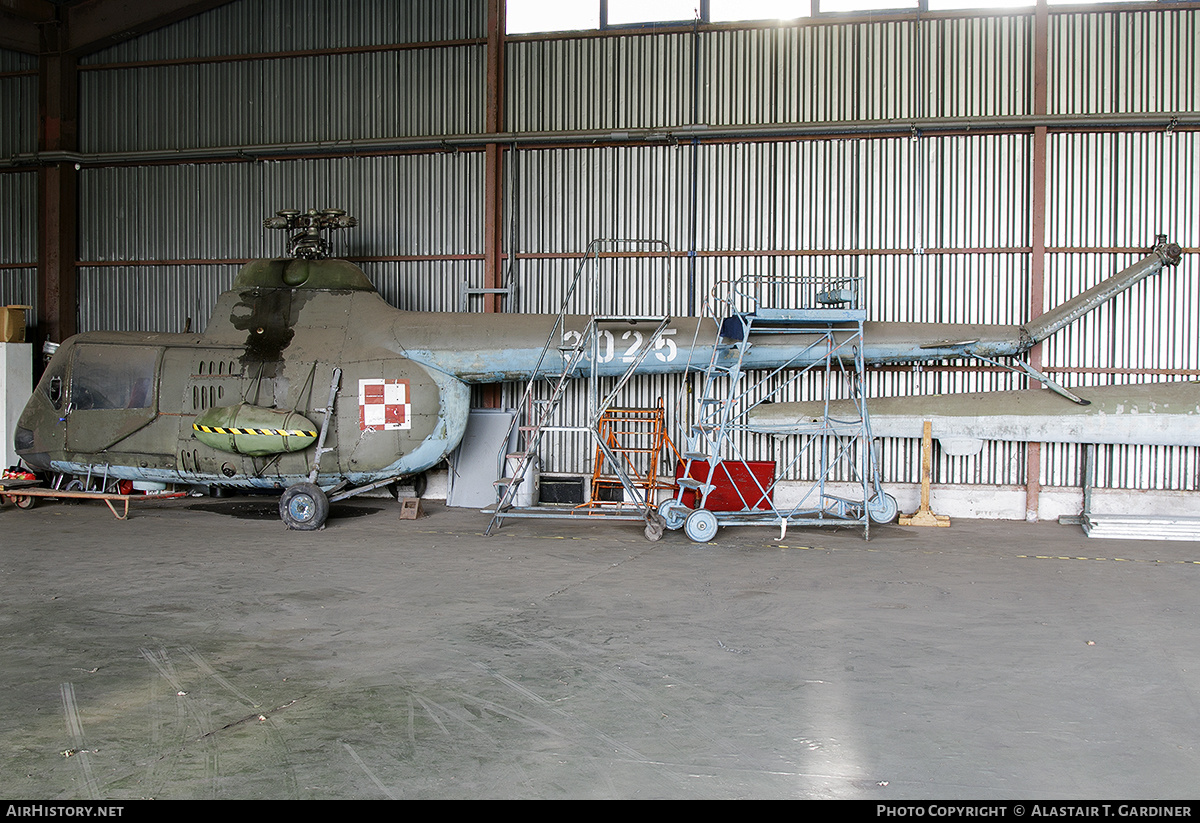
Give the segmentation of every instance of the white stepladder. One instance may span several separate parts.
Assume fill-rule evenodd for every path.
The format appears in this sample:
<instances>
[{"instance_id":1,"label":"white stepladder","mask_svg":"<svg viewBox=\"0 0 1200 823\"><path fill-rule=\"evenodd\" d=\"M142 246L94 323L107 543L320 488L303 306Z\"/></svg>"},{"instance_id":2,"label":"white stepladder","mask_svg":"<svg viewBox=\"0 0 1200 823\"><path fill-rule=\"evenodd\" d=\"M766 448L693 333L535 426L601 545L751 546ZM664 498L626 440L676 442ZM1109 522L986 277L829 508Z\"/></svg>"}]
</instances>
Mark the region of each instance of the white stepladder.
<instances>
[{"instance_id":1,"label":"white stepladder","mask_svg":"<svg viewBox=\"0 0 1200 823\"><path fill-rule=\"evenodd\" d=\"M750 278L719 284L708 304L720 331L703 379L692 423L681 440L686 444L677 495L659 505L658 513L669 529L683 528L692 541L708 542L722 525L779 525L782 538L789 524L860 524L869 539L870 522L891 522L897 515L896 501L881 488L863 389L863 328L866 312L861 306L861 278ZM824 413L767 433L786 441L782 461L764 470L762 461L752 459L753 439L764 434L762 427L748 428L749 413L759 405L777 401L802 382L811 389L820 387ZM750 347L775 335L791 335L796 342L794 358L775 369L750 371L743 367ZM853 414L835 417L829 403L839 397L852 401ZM797 474L801 476L782 489L779 482Z\"/></svg>"}]
</instances>

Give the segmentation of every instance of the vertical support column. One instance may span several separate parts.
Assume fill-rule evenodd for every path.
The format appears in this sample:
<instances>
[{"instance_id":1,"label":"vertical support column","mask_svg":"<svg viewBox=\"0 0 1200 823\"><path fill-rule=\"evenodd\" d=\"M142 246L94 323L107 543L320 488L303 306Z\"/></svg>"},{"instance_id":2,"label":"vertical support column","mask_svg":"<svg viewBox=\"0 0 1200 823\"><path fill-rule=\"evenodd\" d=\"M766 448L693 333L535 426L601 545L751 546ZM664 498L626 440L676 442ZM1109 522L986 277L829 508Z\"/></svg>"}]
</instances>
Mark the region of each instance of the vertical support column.
<instances>
[{"instance_id":1,"label":"vertical support column","mask_svg":"<svg viewBox=\"0 0 1200 823\"><path fill-rule=\"evenodd\" d=\"M1043 313L1045 286L1048 134L1045 126L1039 126L1034 129L1032 144L1032 161L1030 199L1032 253L1030 263L1029 318L1034 318ZM1047 0L1037 0L1034 17L1033 60L1033 115L1046 115L1048 110L1048 65L1049 37ZM1033 522L1038 521L1042 443L1028 442L1027 447L1026 470L1026 521ZM1029 350L1029 365L1040 370L1042 363L1042 343Z\"/></svg>"},{"instance_id":2,"label":"vertical support column","mask_svg":"<svg viewBox=\"0 0 1200 823\"><path fill-rule=\"evenodd\" d=\"M78 174L74 163L59 162L39 168L38 177L38 302L36 322L38 339L60 342L77 331L77 248ZM78 142L77 65L75 57L59 48L65 40L65 33L60 26L45 25L43 29L43 50L39 58L39 151L76 151Z\"/></svg>"},{"instance_id":3,"label":"vertical support column","mask_svg":"<svg viewBox=\"0 0 1200 823\"><path fill-rule=\"evenodd\" d=\"M76 223L78 192L77 172L71 163L56 163L39 168L38 174L38 253L38 303L36 317L37 339L30 342L46 341L61 342L77 332L77 276L75 264L77 258Z\"/></svg>"},{"instance_id":4,"label":"vertical support column","mask_svg":"<svg viewBox=\"0 0 1200 823\"><path fill-rule=\"evenodd\" d=\"M504 279L503 220L504 189L503 184L503 146L493 141L485 147L484 196L484 287L491 289L502 288ZM496 134L504 131L504 65L506 0L488 0L485 133ZM501 404L501 386L490 385L484 388L484 403L487 408L499 408ZM491 313L502 311L502 297L498 294L485 294L483 311Z\"/></svg>"}]
</instances>

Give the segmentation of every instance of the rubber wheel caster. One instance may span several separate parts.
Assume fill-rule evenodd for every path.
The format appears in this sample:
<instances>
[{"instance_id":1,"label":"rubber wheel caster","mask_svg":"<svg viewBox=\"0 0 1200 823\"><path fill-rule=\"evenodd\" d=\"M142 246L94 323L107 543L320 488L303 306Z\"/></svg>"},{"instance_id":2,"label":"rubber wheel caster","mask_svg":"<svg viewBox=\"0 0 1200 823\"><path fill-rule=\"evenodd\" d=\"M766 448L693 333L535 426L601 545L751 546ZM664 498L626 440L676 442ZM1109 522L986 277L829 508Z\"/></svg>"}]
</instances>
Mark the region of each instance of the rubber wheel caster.
<instances>
[{"instance_id":1,"label":"rubber wheel caster","mask_svg":"<svg viewBox=\"0 0 1200 823\"><path fill-rule=\"evenodd\" d=\"M658 515L664 520L666 527L672 530L677 530L683 527L687 516L691 513L690 509L680 501L676 499L668 499L659 505L658 510Z\"/></svg>"},{"instance_id":2,"label":"rubber wheel caster","mask_svg":"<svg viewBox=\"0 0 1200 823\"><path fill-rule=\"evenodd\" d=\"M898 505L894 497L888 494L881 494L870 500L867 505L867 510L871 521L880 524L892 523L898 516Z\"/></svg>"},{"instance_id":3,"label":"rubber wheel caster","mask_svg":"<svg viewBox=\"0 0 1200 823\"><path fill-rule=\"evenodd\" d=\"M644 532L646 539L652 542L656 542L662 538L666 527L665 521L659 515L651 515L650 519L646 524Z\"/></svg>"},{"instance_id":4,"label":"rubber wheel caster","mask_svg":"<svg viewBox=\"0 0 1200 823\"><path fill-rule=\"evenodd\" d=\"M684 530L688 537L695 542L700 543L708 542L715 536L718 526L716 515L711 511L704 509L698 509L689 514L684 523Z\"/></svg>"}]
</instances>

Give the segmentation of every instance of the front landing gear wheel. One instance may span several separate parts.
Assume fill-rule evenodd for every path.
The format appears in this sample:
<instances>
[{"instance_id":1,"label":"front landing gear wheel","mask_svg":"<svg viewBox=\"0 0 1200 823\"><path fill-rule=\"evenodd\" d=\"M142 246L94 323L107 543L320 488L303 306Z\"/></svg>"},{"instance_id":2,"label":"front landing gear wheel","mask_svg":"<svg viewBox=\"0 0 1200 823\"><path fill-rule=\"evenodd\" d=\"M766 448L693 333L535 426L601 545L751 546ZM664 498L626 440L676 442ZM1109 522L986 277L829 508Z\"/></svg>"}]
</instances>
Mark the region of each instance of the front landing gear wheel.
<instances>
[{"instance_id":1,"label":"front landing gear wheel","mask_svg":"<svg viewBox=\"0 0 1200 823\"><path fill-rule=\"evenodd\" d=\"M280 499L279 508L281 518L290 530L316 530L323 527L329 512L329 503L325 494L316 484L300 483L286 489Z\"/></svg>"},{"instance_id":2,"label":"front landing gear wheel","mask_svg":"<svg viewBox=\"0 0 1200 823\"><path fill-rule=\"evenodd\" d=\"M716 515L705 509L697 509L688 515L684 523L684 530L688 537L695 542L702 543L707 542L715 536L718 525Z\"/></svg>"}]
</instances>

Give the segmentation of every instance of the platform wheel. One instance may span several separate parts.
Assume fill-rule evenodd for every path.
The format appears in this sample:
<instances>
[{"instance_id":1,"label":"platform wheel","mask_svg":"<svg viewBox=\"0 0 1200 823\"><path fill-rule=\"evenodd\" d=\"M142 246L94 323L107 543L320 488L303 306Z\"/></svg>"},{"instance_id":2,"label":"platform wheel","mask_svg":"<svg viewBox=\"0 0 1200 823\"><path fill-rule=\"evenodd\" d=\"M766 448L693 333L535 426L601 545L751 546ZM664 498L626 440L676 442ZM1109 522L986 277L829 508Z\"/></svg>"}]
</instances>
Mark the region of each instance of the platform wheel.
<instances>
[{"instance_id":1,"label":"platform wheel","mask_svg":"<svg viewBox=\"0 0 1200 823\"><path fill-rule=\"evenodd\" d=\"M697 509L687 516L684 525L685 534L694 542L703 543L707 542L715 536L718 526L716 515L712 512L705 509Z\"/></svg>"},{"instance_id":2,"label":"platform wheel","mask_svg":"<svg viewBox=\"0 0 1200 823\"><path fill-rule=\"evenodd\" d=\"M888 494L880 493L870 500L867 505L868 514L872 522L884 524L893 522L898 517L898 504L894 497Z\"/></svg>"},{"instance_id":3,"label":"platform wheel","mask_svg":"<svg viewBox=\"0 0 1200 823\"><path fill-rule=\"evenodd\" d=\"M678 499L672 498L662 502L658 507L658 515L664 520L666 528L676 530L683 527L686 519L691 510Z\"/></svg>"}]
</instances>

